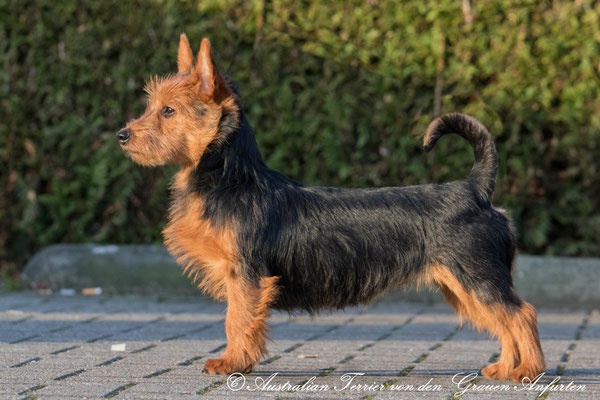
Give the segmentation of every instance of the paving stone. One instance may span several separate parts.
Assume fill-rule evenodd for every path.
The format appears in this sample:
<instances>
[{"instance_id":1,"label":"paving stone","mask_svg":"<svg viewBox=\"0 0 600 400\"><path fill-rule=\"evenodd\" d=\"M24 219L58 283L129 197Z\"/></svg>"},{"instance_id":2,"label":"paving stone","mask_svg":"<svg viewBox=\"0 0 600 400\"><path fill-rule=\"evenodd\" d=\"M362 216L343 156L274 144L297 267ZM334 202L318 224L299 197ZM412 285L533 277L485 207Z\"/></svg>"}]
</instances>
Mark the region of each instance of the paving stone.
<instances>
[{"instance_id":1,"label":"paving stone","mask_svg":"<svg viewBox=\"0 0 600 400\"><path fill-rule=\"evenodd\" d=\"M480 369L497 358L500 349L498 342L465 326L460 327L456 315L445 305L428 306L385 300L366 308L358 307L343 312L325 313L314 317L275 312L269 320L272 331L268 357L245 377L245 386L239 391L226 377L202 374L202 368L207 358L219 358L227 342L224 328L225 306L198 297L167 298L124 296L66 297L17 292L0 296L0 398L99 398L170 399L190 398L291 399L303 398L320 399L450 399L460 391L456 380L475 373L475 388L462 395L464 399L534 399L558 376L547 399L600 398L600 312L596 310L539 310L540 333L548 367L538 386L529 391L511 382L491 381L479 376ZM585 385L585 390L577 393L556 390L572 381L576 385ZM112 352L111 345L125 343L126 351ZM508 391L495 386L504 384Z\"/></svg>"}]
</instances>

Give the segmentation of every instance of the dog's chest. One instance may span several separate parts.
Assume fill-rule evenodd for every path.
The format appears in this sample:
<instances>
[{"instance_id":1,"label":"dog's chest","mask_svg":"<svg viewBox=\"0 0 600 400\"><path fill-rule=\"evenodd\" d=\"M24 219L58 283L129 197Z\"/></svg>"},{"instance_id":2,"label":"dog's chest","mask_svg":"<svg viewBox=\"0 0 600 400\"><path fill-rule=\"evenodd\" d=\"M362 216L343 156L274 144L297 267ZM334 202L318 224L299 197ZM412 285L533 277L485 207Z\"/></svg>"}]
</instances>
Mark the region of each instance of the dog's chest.
<instances>
[{"instance_id":1,"label":"dog's chest","mask_svg":"<svg viewBox=\"0 0 600 400\"><path fill-rule=\"evenodd\" d=\"M175 198L174 203L171 208L169 222L163 231L163 234L168 251L172 254L183 267L188 276L196 280L201 280L199 286L216 298L222 298L227 279L233 276L233 270L237 254L236 237L234 230L225 226L214 227L210 220L204 217L204 203L202 197L195 195L188 195L184 198Z\"/></svg>"}]
</instances>

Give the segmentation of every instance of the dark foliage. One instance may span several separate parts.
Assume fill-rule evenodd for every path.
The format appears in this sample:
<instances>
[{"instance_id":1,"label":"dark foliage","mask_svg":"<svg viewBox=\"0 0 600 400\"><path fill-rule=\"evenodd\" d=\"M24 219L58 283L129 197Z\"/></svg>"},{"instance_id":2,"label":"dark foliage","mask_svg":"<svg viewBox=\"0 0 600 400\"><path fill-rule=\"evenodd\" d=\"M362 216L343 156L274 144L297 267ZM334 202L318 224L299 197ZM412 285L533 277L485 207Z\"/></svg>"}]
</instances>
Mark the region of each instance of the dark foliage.
<instances>
[{"instance_id":1,"label":"dark foliage","mask_svg":"<svg viewBox=\"0 0 600 400\"><path fill-rule=\"evenodd\" d=\"M507 207L518 225L520 250L531 253L600 256L600 89L599 68L600 3L591 1L522 2L510 0L472 3L470 10L457 1L352 1L343 8L336 3L282 1L256 2L215 0L199 2L100 1L96 2L0 0L0 102L3 112L0 122L0 268L15 270L38 248L55 242L159 242L166 215L170 169L140 169L121 153L113 136L117 129L144 109L142 86L151 75L174 72L179 34L184 30L196 47L203 36L210 37L217 64L238 82L266 164L308 184L351 187L390 186L443 182L465 177L473 163L468 146L461 138L441 140L433 153L423 153L420 139L435 114L458 111L474 115L488 127L498 147L500 173L493 203Z\"/></svg>"}]
</instances>

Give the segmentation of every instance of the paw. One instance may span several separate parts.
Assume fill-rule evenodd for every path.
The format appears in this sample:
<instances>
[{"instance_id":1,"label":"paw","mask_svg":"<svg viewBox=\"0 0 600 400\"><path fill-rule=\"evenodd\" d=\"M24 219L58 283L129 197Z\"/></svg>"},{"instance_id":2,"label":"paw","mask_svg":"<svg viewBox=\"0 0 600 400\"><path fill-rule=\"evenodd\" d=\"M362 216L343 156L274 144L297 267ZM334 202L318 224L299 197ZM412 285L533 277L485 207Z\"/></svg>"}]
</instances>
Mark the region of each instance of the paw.
<instances>
[{"instance_id":1,"label":"paw","mask_svg":"<svg viewBox=\"0 0 600 400\"><path fill-rule=\"evenodd\" d=\"M203 372L207 374L220 374L227 375L236 372L244 373L248 373L252 371L252 365L247 365L245 366L238 363L232 362L231 360L223 358L217 359L208 359L204 365Z\"/></svg>"},{"instance_id":2,"label":"paw","mask_svg":"<svg viewBox=\"0 0 600 400\"><path fill-rule=\"evenodd\" d=\"M529 366L524 366L522 365L511 371L509 375L511 380L518 383L523 383L523 379L525 379L525 383L528 383L534 380L540 374L544 372L543 368L538 368L536 369Z\"/></svg>"},{"instance_id":3,"label":"paw","mask_svg":"<svg viewBox=\"0 0 600 400\"><path fill-rule=\"evenodd\" d=\"M504 364L498 363L491 364L482 369L481 372L486 379L497 380L505 380L509 378L510 368Z\"/></svg>"}]
</instances>

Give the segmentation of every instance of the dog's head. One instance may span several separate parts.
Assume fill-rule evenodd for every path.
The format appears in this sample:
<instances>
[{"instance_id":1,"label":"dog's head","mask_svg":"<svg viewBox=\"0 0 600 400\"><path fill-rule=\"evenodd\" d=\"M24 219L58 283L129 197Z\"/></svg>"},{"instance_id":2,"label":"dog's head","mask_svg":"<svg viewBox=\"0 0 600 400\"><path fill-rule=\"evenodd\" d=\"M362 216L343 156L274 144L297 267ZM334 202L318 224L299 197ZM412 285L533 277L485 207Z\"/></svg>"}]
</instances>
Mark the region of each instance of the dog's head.
<instances>
[{"instance_id":1,"label":"dog's head","mask_svg":"<svg viewBox=\"0 0 600 400\"><path fill-rule=\"evenodd\" d=\"M195 61L186 34L181 34L178 53L178 70L176 74L161 78L153 78L146 84L147 106L143 116L131 121L117 133L117 138L121 146L131 157L136 162L143 165L162 165L168 163L176 163L184 165L196 164L209 144L219 140L219 122L226 109L236 108L234 95L226 80L221 76L211 57L209 40L203 39Z\"/></svg>"}]
</instances>

